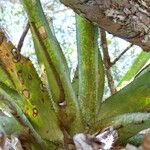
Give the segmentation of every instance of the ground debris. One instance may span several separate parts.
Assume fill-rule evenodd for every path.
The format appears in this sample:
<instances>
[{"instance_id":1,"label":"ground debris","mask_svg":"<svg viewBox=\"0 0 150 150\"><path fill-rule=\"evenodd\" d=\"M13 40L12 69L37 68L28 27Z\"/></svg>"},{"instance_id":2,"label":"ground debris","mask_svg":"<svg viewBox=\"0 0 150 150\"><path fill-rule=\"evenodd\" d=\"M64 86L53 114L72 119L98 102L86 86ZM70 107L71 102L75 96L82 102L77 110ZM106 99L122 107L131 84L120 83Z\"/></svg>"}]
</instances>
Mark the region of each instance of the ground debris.
<instances>
[{"instance_id":1,"label":"ground debris","mask_svg":"<svg viewBox=\"0 0 150 150\"><path fill-rule=\"evenodd\" d=\"M21 143L17 136L16 136L12 134L10 138L6 137L6 135L4 131L0 131L0 150L23 150L22 145L21 147Z\"/></svg>"},{"instance_id":2,"label":"ground debris","mask_svg":"<svg viewBox=\"0 0 150 150\"><path fill-rule=\"evenodd\" d=\"M114 143L115 143L118 138L118 134L116 130L113 129L113 127L110 127L106 128L100 132L97 133L93 135L91 135L83 133L76 134L73 139L75 144L76 150L110 150L110 149Z\"/></svg>"}]
</instances>

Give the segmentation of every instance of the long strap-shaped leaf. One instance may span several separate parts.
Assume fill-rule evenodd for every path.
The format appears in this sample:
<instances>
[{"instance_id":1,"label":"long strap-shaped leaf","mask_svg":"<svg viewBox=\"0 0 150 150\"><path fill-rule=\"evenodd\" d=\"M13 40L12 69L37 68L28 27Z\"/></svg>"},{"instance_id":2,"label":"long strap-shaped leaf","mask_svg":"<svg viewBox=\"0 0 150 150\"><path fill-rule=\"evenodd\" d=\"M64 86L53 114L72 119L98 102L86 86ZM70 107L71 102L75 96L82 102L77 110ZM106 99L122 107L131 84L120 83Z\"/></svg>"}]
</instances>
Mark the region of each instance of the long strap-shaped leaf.
<instances>
[{"instance_id":1,"label":"long strap-shaped leaf","mask_svg":"<svg viewBox=\"0 0 150 150\"><path fill-rule=\"evenodd\" d=\"M77 34L77 39L78 53L78 57L79 77L79 93L78 91L80 108L81 109L83 120L86 124L90 124L96 121L96 115L97 115L100 104L100 100L98 97L98 49L97 37L98 33L97 27L96 27L91 23L87 20L77 15L76 14Z\"/></svg>"},{"instance_id":2,"label":"long strap-shaped leaf","mask_svg":"<svg viewBox=\"0 0 150 150\"><path fill-rule=\"evenodd\" d=\"M104 90L105 78L104 70L104 66L102 58L100 51L99 49L98 54L98 97L100 101L100 107L103 99Z\"/></svg>"},{"instance_id":3,"label":"long strap-shaped leaf","mask_svg":"<svg viewBox=\"0 0 150 150\"><path fill-rule=\"evenodd\" d=\"M114 95L105 100L102 105L100 112L100 116L99 116L101 120L102 121L109 118L114 117L121 114L126 113L141 111L142 111L149 107L150 105L150 71L147 72L135 80L127 86L118 92Z\"/></svg>"},{"instance_id":4,"label":"long strap-shaped leaf","mask_svg":"<svg viewBox=\"0 0 150 150\"><path fill-rule=\"evenodd\" d=\"M2 64L1 66L1 61L0 64L0 81L4 83L8 86L14 88L14 83L13 82L5 70L5 68L3 68Z\"/></svg>"},{"instance_id":5,"label":"long strap-shaped leaf","mask_svg":"<svg viewBox=\"0 0 150 150\"><path fill-rule=\"evenodd\" d=\"M17 92L16 94L15 91L7 87L7 86L0 82L0 98L4 103L10 107L11 111L13 111L13 113L12 113L14 116L19 122L20 123L25 127L28 127L30 130L31 135L32 135L39 144L44 148L48 147L46 145L46 144L40 136L35 130L28 119L27 118L24 114L21 109L16 103L16 97L15 99L16 95L18 100L18 97L21 101L21 96L20 98L18 94L17 96ZM15 97L13 97L12 96L11 94L10 96L9 93L12 94L13 91L13 95L14 96L14 92L15 93Z\"/></svg>"},{"instance_id":6,"label":"long strap-shaped leaf","mask_svg":"<svg viewBox=\"0 0 150 150\"><path fill-rule=\"evenodd\" d=\"M138 57L137 55L137 57L133 63L130 68L120 81L118 85L119 86L120 86L124 83L122 82L128 82L141 70L139 69L143 69L142 68L149 59L150 61L150 53L149 53L142 51L139 55Z\"/></svg>"},{"instance_id":7,"label":"long strap-shaped leaf","mask_svg":"<svg viewBox=\"0 0 150 150\"><path fill-rule=\"evenodd\" d=\"M79 127L79 113L78 109L77 100L71 84L70 78L68 74L68 67L67 67L65 59L59 44L57 40L50 29L45 17L39 0L33 1L27 0L23 0L23 3L26 9L28 16L29 20L34 41L35 44L38 45L39 51L37 51L38 55L42 55L39 57L43 58L43 62L45 66L47 74L49 86L50 88L53 100L55 103L55 108L59 118L60 118L61 123L65 126L70 126L67 128L71 129L70 128L74 123L74 129Z\"/></svg>"},{"instance_id":8,"label":"long strap-shaped leaf","mask_svg":"<svg viewBox=\"0 0 150 150\"><path fill-rule=\"evenodd\" d=\"M23 111L30 120L32 124L36 131L40 134L42 138L52 141L58 140L62 140L62 134L58 126L58 122L55 115L54 111L52 109L51 100L50 102L49 96L35 70L30 60L22 56L10 41L6 38L5 34L1 31L1 38L3 39L0 45L0 61L3 68L8 75L8 76L13 83L14 87L22 97L23 101L21 101L22 105L19 104L19 105Z\"/></svg>"},{"instance_id":9,"label":"long strap-shaped leaf","mask_svg":"<svg viewBox=\"0 0 150 150\"><path fill-rule=\"evenodd\" d=\"M98 51L98 97L100 102L102 102L104 90L104 84L105 78L104 71L104 67L100 51ZM75 92L78 97L79 91L79 68L77 65L72 82L72 85Z\"/></svg>"}]
</instances>

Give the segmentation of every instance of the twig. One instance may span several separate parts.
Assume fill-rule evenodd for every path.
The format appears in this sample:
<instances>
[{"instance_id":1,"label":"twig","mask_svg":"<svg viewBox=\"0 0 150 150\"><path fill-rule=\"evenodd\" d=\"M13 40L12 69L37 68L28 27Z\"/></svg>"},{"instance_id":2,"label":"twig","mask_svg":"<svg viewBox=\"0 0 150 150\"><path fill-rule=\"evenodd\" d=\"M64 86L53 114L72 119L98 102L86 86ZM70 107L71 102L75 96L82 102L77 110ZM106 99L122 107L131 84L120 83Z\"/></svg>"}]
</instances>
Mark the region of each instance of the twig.
<instances>
[{"instance_id":1,"label":"twig","mask_svg":"<svg viewBox=\"0 0 150 150\"><path fill-rule=\"evenodd\" d=\"M30 27L29 22L28 22L22 34L18 43L17 50L20 51L21 51L21 49L23 45L23 43L28 32Z\"/></svg>"},{"instance_id":2,"label":"twig","mask_svg":"<svg viewBox=\"0 0 150 150\"><path fill-rule=\"evenodd\" d=\"M121 51L121 53L118 57L114 59L114 61L109 64L111 64L110 67L111 67L115 64L116 64L117 61L130 49L133 45L134 44L130 44L125 50L124 49L122 53Z\"/></svg>"},{"instance_id":3,"label":"twig","mask_svg":"<svg viewBox=\"0 0 150 150\"><path fill-rule=\"evenodd\" d=\"M72 83L76 81L77 78L78 80L78 68L79 70L78 64L75 69L74 74L72 81Z\"/></svg>"},{"instance_id":4,"label":"twig","mask_svg":"<svg viewBox=\"0 0 150 150\"><path fill-rule=\"evenodd\" d=\"M108 83L111 93L111 94L115 94L116 93L116 89L115 89L113 77L112 78L110 67L111 66L110 57L108 51L107 41L106 37L106 33L102 28L100 31L101 37L102 49L104 57L105 72L108 79Z\"/></svg>"}]
</instances>

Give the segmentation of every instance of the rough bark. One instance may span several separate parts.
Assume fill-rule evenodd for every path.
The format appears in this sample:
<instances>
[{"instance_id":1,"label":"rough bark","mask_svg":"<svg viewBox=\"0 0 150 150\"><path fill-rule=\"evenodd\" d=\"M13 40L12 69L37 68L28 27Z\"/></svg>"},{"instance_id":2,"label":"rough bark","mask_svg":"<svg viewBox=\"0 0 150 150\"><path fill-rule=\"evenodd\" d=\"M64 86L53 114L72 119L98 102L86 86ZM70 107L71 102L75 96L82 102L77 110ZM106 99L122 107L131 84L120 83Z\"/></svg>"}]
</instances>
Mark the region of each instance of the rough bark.
<instances>
[{"instance_id":1,"label":"rough bark","mask_svg":"<svg viewBox=\"0 0 150 150\"><path fill-rule=\"evenodd\" d=\"M113 77L111 73L110 67L111 67L110 57L109 55L107 41L106 36L106 32L102 29L100 30L101 40L101 45L103 53L104 61L103 59L105 67L105 71L108 81L108 85L110 89L110 91L112 95L116 93L116 89L114 83Z\"/></svg>"},{"instance_id":2,"label":"rough bark","mask_svg":"<svg viewBox=\"0 0 150 150\"><path fill-rule=\"evenodd\" d=\"M150 2L146 0L104 0L106 1L100 0L62 0L60 1L74 10L74 11L82 16L85 16L86 18L94 23L98 24L100 27L113 34L128 41L141 47L146 51L150 51L150 35L149 37L150 32L149 28L150 20L150 9L149 11Z\"/></svg>"}]
</instances>

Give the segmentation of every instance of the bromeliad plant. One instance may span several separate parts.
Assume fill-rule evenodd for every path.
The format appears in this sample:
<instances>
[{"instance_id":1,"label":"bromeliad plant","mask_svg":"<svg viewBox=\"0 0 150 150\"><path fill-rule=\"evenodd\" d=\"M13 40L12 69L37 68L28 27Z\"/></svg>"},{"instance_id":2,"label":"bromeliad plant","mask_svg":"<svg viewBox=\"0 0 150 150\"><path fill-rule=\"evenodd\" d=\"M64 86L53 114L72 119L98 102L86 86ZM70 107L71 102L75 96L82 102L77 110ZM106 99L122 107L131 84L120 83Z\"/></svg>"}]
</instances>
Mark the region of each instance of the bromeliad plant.
<instances>
[{"instance_id":1,"label":"bromeliad plant","mask_svg":"<svg viewBox=\"0 0 150 150\"><path fill-rule=\"evenodd\" d=\"M26 149L42 149L46 150L61 149L77 149L82 148L87 150L94 148L100 149L103 145L101 144L103 137L100 133L101 129L112 125L119 133L118 144L122 144L126 143L127 139L134 135L143 129L148 128L150 123L150 114L147 112L150 105L150 71L148 71L136 79L120 91L111 90L113 95L111 96L103 102L104 84L104 80L105 72L110 82L110 88L113 88L113 86L110 68L114 63L110 63L108 52L105 31L101 30L102 49L104 56L104 62L102 59L98 44L98 27L94 25L85 19L77 15L76 16L77 47L78 51L78 66L73 80L71 83L69 68L59 43L51 30L45 17L39 0L21 0L28 15L29 24L32 35L39 66L44 66L45 70L44 74L45 78L41 79L38 75L30 60L20 54L20 52L9 40L2 29L0 31L0 93L1 105L5 104L8 107L13 117L1 116L0 119L0 124L2 129L9 135L15 132L27 135L25 140L20 139ZM137 59L138 67L134 64L124 78L120 81L120 85L126 80L130 80L144 65L150 56L147 52L142 52ZM116 136L116 132L111 127L103 131L105 136Z\"/></svg>"}]
</instances>

